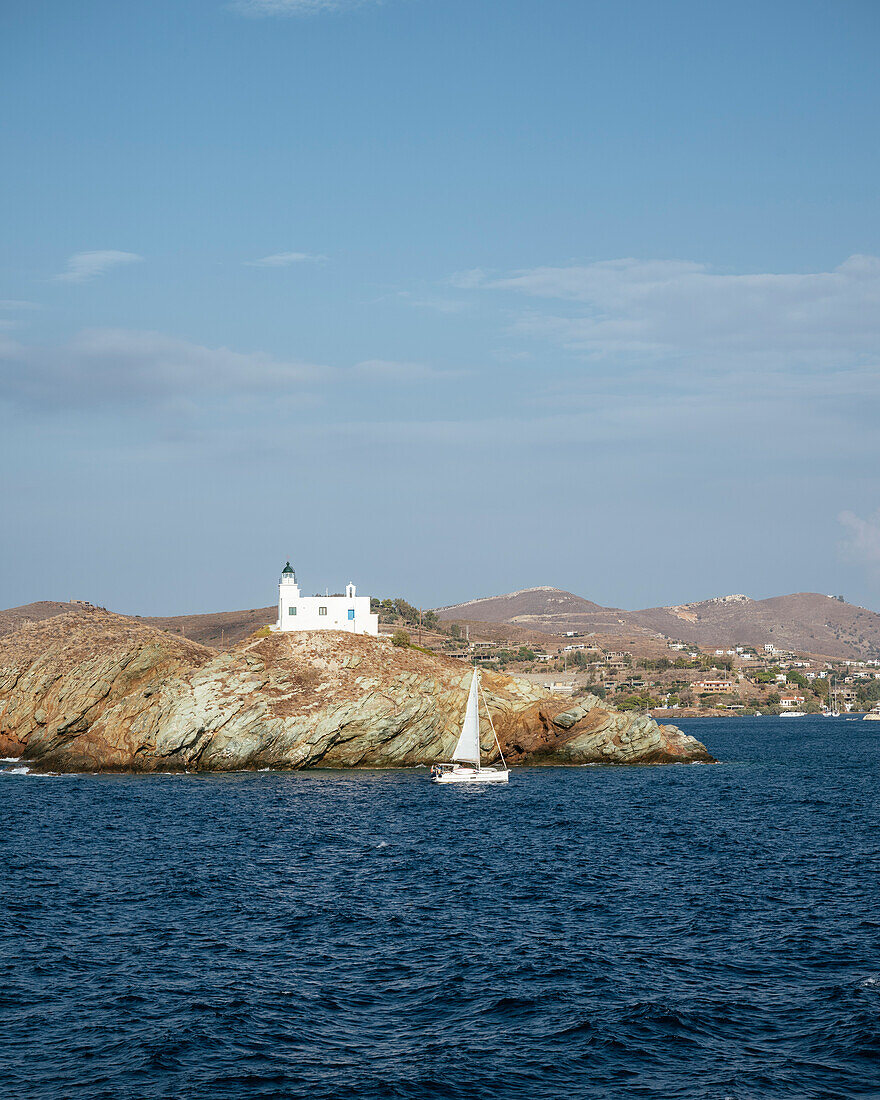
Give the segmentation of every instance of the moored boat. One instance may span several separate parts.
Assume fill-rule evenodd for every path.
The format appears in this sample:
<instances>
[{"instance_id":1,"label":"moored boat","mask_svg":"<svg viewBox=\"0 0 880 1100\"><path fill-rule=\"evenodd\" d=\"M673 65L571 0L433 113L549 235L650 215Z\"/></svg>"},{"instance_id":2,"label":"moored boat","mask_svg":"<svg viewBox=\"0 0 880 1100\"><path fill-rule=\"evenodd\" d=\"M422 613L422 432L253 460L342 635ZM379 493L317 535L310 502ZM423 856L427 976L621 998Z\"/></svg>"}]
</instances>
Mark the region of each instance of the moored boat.
<instances>
[{"instance_id":1,"label":"moored boat","mask_svg":"<svg viewBox=\"0 0 880 1100\"><path fill-rule=\"evenodd\" d=\"M829 706L823 711L823 715L827 717L840 717L841 713L838 704L837 705L833 676L831 676L829 687Z\"/></svg>"}]
</instances>

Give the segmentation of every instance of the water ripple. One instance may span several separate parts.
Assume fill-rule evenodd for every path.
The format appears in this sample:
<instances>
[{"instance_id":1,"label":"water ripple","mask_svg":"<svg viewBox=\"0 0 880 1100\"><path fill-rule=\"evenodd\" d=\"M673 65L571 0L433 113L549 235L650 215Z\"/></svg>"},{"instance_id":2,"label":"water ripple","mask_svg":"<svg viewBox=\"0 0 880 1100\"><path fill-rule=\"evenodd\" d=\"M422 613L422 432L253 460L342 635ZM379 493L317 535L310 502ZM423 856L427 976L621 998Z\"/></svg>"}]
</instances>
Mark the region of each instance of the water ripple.
<instances>
[{"instance_id":1,"label":"water ripple","mask_svg":"<svg viewBox=\"0 0 880 1100\"><path fill-rule=\"evenodd\" d=\"M0 790L8 825L0 834L0 1007L3 1019L0 1094L5 1100L272 1100L377 1097L554 1100L559 1097L701 1100L878 1096L880 1053L880 846L877 736L823 719L787 723L766 719L703 721L695 731L726 764L701 768L522 769L505 790L437 789L419 772L55 777L44 785L18 761L0 761Z\"/></svg>"}]
</instances>

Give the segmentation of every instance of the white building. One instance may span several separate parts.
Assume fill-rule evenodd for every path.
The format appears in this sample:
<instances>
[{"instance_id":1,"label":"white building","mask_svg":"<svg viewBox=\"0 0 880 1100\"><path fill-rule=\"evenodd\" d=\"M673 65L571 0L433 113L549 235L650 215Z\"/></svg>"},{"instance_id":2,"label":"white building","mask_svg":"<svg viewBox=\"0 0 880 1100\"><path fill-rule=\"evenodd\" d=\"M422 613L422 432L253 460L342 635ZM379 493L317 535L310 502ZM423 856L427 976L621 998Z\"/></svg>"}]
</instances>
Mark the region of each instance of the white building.
<instances>
[{"instance_id":1,"label":"white building","mask_svg":"<svg viewBox=\"0 0 880 1100\"><path fill-rule=\"evenodd\" d=\"M279 616L275 629L281 631L299 631L336 630L378 636L378 615L371 613L369 596L357 596L354 583L348 583L344 596L302 596L292 566L288 561L280 577L279 590Z\"/></svg>"}]
</instances>

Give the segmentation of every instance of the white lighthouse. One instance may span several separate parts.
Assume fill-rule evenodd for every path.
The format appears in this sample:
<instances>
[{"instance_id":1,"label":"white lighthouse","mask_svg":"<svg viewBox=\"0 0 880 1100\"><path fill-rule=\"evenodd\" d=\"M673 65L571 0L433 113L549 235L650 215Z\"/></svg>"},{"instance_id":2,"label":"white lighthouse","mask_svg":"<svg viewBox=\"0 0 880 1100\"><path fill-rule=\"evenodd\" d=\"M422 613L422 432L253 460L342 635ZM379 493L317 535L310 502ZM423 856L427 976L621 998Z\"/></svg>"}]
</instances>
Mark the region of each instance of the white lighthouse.
<instances>
[{"instance_id":1,"label":"white lighthouse","mask_svg":"<svg viewBox=\"0 0 880 1100\"><path fill-rule=\"evenodd\" d=\"M348 582L344 596L323 596L305 597L301 595L294 570L288 561L282 571L279 586L279 617L275 629L281 631L337 630L378 636L378 616L370 612L370 598L366 596L357 596L355 584Z\"/></svg>"}]
</instances>

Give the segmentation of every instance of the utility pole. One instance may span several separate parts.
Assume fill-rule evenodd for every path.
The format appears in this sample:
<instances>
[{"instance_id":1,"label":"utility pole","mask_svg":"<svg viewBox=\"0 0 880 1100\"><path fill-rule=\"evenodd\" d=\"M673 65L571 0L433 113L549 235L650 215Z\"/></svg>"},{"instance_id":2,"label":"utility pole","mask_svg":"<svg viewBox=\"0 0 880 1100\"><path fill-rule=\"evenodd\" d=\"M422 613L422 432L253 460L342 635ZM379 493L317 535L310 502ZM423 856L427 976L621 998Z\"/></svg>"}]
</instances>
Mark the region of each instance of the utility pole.
<instances>
[{"instance_id":1,"label":"utility pole","mask_svg":"<svg viewBox=\"0 0 880 1100\"><path fill-rule=\"evenodd\" d=\"M419 612L418 640L419 647L421 645L421 641L422 641L421 637L422 619L422 610L420 607Z\"/></svg>"}]
</instances>

